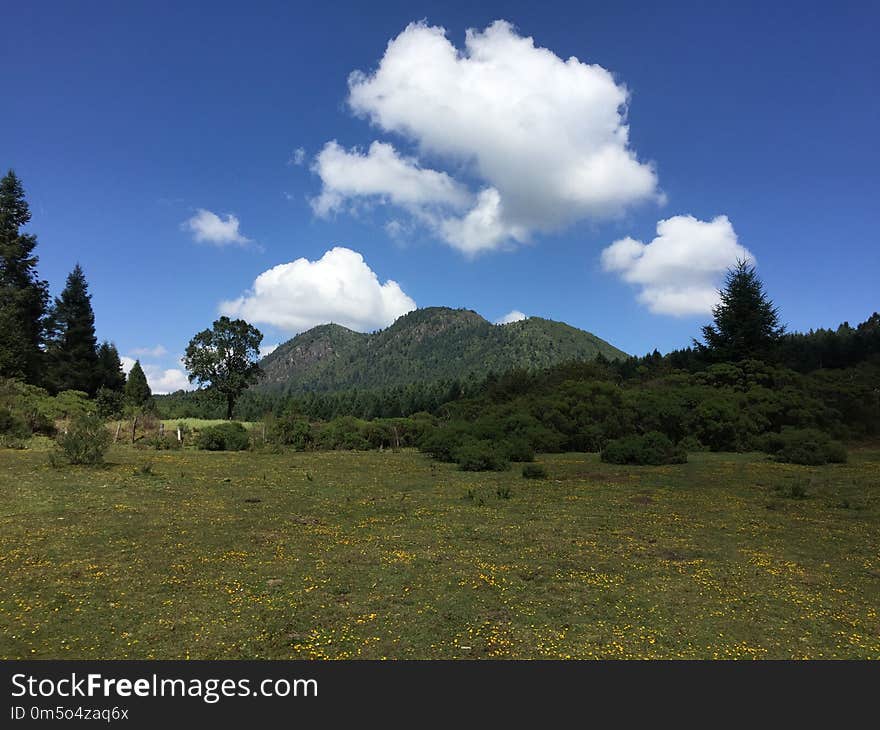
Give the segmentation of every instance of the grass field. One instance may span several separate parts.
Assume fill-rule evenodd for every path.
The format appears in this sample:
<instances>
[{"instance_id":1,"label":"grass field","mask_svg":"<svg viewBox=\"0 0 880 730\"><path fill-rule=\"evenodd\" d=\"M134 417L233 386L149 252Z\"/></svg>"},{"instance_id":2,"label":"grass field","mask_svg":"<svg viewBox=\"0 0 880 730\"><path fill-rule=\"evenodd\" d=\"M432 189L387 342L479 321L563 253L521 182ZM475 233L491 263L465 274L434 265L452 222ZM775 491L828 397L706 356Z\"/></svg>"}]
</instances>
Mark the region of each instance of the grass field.
<instances>
[{"instance_id":1,"label":"grass field","mask_svg":"<svg viewBox=\"0 0 880 730\"><path fill-rule=\"evenodd\" d=\"M596 455L574 454L543 457L548 480L523 480L518 469L502 474L463 473L413 452L272 454L145 451L121 446L110 452L106 468L50 468L46 451L0 451L0 656L6 658L592 658L597 657L880 658L880 450L854 450L849 464L812 468L771 463L762 455L694 454L686 466L622 467L601 464Z\"/></svg>"},{"instance_id":2,"label":"grass field","mask_svg":"<svg viewBox=\"0 0 880 730\"><path fill-rule=\"evenodd\" d=\"M163 423L166 429L170 432L174 431L179 424L190 430L199 430L204 428L228 423L227 419L208 419L186 418L181 418L177 419L162 419L161 423ZM239 421L248 430L259 424L257 422Z\"/></svg>"}]
</instances>

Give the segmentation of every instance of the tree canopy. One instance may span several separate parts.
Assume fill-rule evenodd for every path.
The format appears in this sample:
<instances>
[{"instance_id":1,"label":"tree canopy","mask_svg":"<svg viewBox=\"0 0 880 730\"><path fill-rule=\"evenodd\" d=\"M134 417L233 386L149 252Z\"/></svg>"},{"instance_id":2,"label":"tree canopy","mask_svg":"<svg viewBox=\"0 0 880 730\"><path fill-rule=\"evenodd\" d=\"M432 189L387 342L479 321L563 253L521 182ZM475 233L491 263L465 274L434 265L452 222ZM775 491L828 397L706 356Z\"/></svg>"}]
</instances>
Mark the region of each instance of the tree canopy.
<instances>
[{"instance_id":1,"label":"tree canopy","mask_svg":"<svg viewBox=\"0 0 880 730\"><path fill-rule=\"evenodd\" d=\"M232 418L235 401L248 387L258 379L261 371L258 362L260 345L263 335L259 330L241 319L232 320L224 316L214 322L212 327L195 335L187 346L184 361L190 380L211 388L222 394L226 400L226 419Z\"/></svg>"},{"instance_id":2,"label":"tree canopy","mask_svg":"<svg viewBox=\"0 0 880 730\"><path fill-rule=\"evenodd\" d=\"M152 394L145 375L138 359L134 364L129 372L124 388L126 406L135 411L144 411L149 410L152 402Z\"/></svg>"},{"instance_id":3,"label":"tree canopy","mask_svg":"<svg viewBox=\"0 0 880 730\"><path fill-rule=\"evenodd\" d=\"M21 182L14 171L10 170L0 181L0 376L21 378L33 384L39 383L42 377L43 356L42 347L44 340L46 311L49 297L47 283L38 278L36 267L39 259L33 254L37 241L35 235L22 233L20 229L30 221L30 212Z\"/></svg>"},{"instance_id":4,"label":"tree canopy","mask_svg":"<svg viewBox=\"0 0 880 730\"><path fill-rule=\"evenodd\" d=\"M87 283L82 269L78 263L67 278L66 285L60 297L56 299L50 318L50 338L48 350L49 372L48 377L51 388L56 391L69 390L79 390L94 396L100 384L99 360L95 328L95 320Z\"/></svg>"},{"instance_id":5,"label":"tree canopy","mask_svg":"<svg viewBox=\"0 0 880 730\"><path fill-rule=\"evenodd\" d=\"M724 287L720 292L720 301L713 309L713 324L702 327L704 343L696 343L714 361L737 361L747 359L771 359L774 349L785 329L780 323L778 309L768 297L754 267L741 259L727 274Z\"/></svg>"},{"instance_id":6,"label":"tree canopy","mask_svg":"<svg viewBox=\"0 0 880 730\"><path fill-rule=\"evenodd\" d=\"M123 391L126 383L126 378L123 371L120 357L116 346L112 343L106 341L101 343L97 349L98 365L98 384L99 389L103 387L115 391Z\"/></svg>"}]
</instances>

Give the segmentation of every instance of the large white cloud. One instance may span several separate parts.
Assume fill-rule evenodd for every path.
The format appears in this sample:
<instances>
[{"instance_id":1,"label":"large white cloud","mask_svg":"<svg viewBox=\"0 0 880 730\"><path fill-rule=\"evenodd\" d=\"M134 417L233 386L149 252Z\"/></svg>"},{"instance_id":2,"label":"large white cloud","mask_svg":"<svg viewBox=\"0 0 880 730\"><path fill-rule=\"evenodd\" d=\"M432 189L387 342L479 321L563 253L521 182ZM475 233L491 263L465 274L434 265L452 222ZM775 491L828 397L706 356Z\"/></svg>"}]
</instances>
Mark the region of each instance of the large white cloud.
<instances>
[{"instance_id":1,"label":"large white cloud","mask_svg":"<svg viewBox=\"0 0 880 730\"><path fill-rule=\"evenodd\" d=\"M437 233L449 243L469 253L501 247L506 243L527 241L531 232L557 229L578 220L617 216L633 203L660 198L653 166L640 162L629 146L626 118L628 91L602 66L586 64L573 57L565 61L546 48L536 47L531 38L519 36L509 23L498 20L483 31L469 30L461 52L446 38L445 29L414 22L391 41L373 73L354 72L349 79L349 107L383 131L396 133L415 143L422 154L448 163L452 169L478 181L471 195L470 212L451 210L434 225ZM341 187L340 179L328 180L319 165L315 167L330 195ZM434 204L447 202L427 192ZM404 170L399 178L412 177L412 170Z\"/></svg>"},{"instance_id":2,"label":"large white cloud","mask_svg":"<svg viewBox=\"0 0 880 730\"><path fill-rule=\"evenodd\" d=\"M240 232L240 223L238 217L228 213L224 218L208 210L198 209L194 215L182 224L183 229L191 232L196 241L220 246L231 245L246 245L253 242Z\"/></svg>"},{"instance_id":3,"label":"large white cloud","mask_svg":"<svg viewBox=\"0 0 880 730\"><path fill-rule=\"evenodd\" d=\"M640 286L639 300L655 313L680 316L709 313L718 300L718 287L724 272L739 260L754 261L753 255L739 243L732 225L727 216L721 215L707 222L688 215L680 215L657 222L657 237L646 244L628 237L614 242L602 252L601 259L604 270L618 274L626 281Z\"/></svg>"},{"instance_id":4,"label":"large white cloud","mask_svg":"<svg viewBox=\"0 0 880 730\"><path fill-rule=\"evenodd\" d=\"M423 168L414 160L401 157L389 143L373 142L366 154L356 150L346 151L335 140L327 143L315 159L312 168L322 178L323 186L322 193L311 201L314 212L322 217L342 208L347 201L354 198L375 196L401 206L419 210L427 206L436 205L465 207L469 199L468 192L445 173Z\"/></svg>"},{"instance_id":5,"label":"large white cloud","mask_svg":"<svg viewBox=\"0 0 880 730\"><path fill-rule=\"evenodd\" d=\"M333 322L358 331L366 331L386 326L405 313L415 309L416 304L395 281L389 280L382 284L358 252L342 247L334 247L314 262L304 258L273 267L258 276L251 289L240 298L220 303L220 313L233 317L241 317L251 322L269 324L291 333L297 333L317 325Z\"/></svg>"}]
</instances>

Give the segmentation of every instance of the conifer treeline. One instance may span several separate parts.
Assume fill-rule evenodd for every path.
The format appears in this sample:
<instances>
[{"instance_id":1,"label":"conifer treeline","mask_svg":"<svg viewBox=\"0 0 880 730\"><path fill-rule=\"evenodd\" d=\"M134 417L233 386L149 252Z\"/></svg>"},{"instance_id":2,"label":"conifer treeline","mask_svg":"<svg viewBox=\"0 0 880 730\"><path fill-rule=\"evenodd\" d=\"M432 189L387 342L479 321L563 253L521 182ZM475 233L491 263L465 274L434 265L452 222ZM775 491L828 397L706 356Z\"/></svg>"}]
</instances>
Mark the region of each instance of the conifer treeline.
<instances>
[{"instance_id":1,"label":"conifer treeline","mask_svg":"<svg viewBox=\"0 0 880 730\"><path fill-rule=\"evenodd\" d=\"M61 295L50 304L48 284L39 278L37 270L38 258L34 252L37 236L21 231L31 218L22 183L12 169L0 181L0 377L15 378L55 393L70 390L81 391L94 398L102 389L119 393L124 388L125 380L118 351L111 342L97 343L95 331L95 320L84 272L78 263L69 275Z\"/></svg>"}]
</instances>

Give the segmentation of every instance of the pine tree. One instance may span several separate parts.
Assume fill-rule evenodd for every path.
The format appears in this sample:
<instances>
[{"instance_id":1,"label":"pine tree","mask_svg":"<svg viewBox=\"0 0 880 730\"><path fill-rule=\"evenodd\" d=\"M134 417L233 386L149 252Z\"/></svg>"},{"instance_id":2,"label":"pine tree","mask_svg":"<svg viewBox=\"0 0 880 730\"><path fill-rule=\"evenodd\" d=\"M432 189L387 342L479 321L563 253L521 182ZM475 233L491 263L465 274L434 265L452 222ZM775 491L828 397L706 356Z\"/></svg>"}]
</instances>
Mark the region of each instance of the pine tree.
<instances>
[{"instance_id":1,"label":"pine tree","mask_svg":"<svg viewBox=\"0 0 880 730\"><path fill-rule=\"evenodd\" d=\"M30 221L30 214L21 181L10 169L0 182L0 376L21 378L36 385L42 379L46 308L48 301L48 284L38 278L36 268L38 259L33 253L37 240L34 235L21 233L20 229Z\"/></svg>"},{"instance_id":2,"label":"pine tree","mask_svg":"<svg viewBox=\"0 0 880 730\"><path fill-rule=\"evenodd\" d=\"M778 309L768 297L754 267L744 261L738 261L736 266L727 273L724 287L720 294L720 303L713 308L714 324L702 328L704 343L695 342L698 348L713 361L737 361L745 359L771 359L774 355L774 350L785 330L780 324Z\"/></svg>"},{"instance_id":3,"label":"pine tree","mask_svg":"<svg viewBox=\"0 0 880 730\"><path fill-rule=\"evenodd\" d=\"M105 341L97 348L98 364L98 387L120 392L124 390L126 381L118 351L114 344Z\"/></svg>"},{"instance_id":4,"label":"pine tree","mask_svg":"<svg viewBox=\"0 0 880 730\"><path fill-rule=\"evenodd\" d=\"M124 407L132 416L130 439L133 444L136 439L136 430L140 416L155 410L155 405L149 385L139 361L135 361L128 375L125 386Z\"/></svg>"},{"instance_id":5,"label":"pine tree","mask_svg":"<svg viewBox=\"0 0 880 730\"><path fill-rule=\"evenodd\" d=\"M149 410L153 401L151 390L139 361L135 361L128 375L125 385L125 396L126 404L130 409L143 412Z\"/></svg>"},{"instance_id":6,"label":"pine tree","mask_svg":"<svg viewBox=\"0 0 880 730\"><path fill-rule=\"evenodd\" d=\"M60 298L56 298L50 317L51 337L47 353L49 362L49 385L57 392L65 390L78 390L94 395L100 384L100 378L94 315L87 283L81 267L78 263L69 276Z\"/></svg>"}]
</instances>

